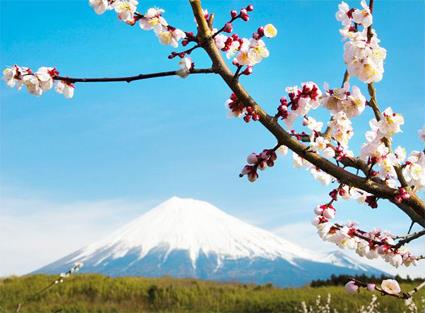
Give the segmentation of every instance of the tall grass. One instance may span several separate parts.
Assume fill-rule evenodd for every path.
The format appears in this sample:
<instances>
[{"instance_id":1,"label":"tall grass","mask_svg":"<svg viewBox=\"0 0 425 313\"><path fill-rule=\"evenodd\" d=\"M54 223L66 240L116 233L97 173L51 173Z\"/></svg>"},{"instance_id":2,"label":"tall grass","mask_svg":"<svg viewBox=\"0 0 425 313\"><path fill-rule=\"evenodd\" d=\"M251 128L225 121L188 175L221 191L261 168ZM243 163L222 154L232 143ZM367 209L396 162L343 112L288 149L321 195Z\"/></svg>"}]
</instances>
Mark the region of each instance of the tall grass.
<instances>
[{"instance_id":1,"label":"tall grass","mask_svg":"<svg viewBox=\"0 0 425 313\"><path fill-rule=\"evenodd\" d=\"M332 308L342 312L358 312L362 306L368 306L373 295L366 291L354 296L346 294L342 287L327 287L313 288L309 287L280 289L269 285L260 286L232 283L220 283L188 279L127 277L117 278L111 278L100 275L82 274L69 278L64 284L59 284L44 294L38 296L23 305L20 312L35 312L39 313L52 312L96 312L101 313L124 312L233 312L265 313L280 312L300 312L302 300L307 306L314 304L318 295L326 299L328 294L332 294ZM12 277L0 280L0 312L15 312L16 305L50 283L54 277L46 275L33 275L22 277ZM402 301L388 297L379 297L381 312L402 312L407 309ZM425 297L425 293L422 289L417 295L417 299ZM403 289L410 290L414 285L403 284Z\"/></svg>"}]
</instances>

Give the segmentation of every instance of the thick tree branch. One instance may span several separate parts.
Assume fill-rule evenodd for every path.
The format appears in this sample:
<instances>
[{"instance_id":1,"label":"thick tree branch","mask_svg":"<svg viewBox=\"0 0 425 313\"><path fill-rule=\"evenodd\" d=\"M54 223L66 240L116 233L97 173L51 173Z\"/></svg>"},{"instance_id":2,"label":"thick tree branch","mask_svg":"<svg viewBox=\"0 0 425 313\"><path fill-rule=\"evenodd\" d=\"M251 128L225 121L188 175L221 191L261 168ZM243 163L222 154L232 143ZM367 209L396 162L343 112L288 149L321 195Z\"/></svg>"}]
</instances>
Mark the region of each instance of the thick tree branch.
<instances>
[{"instance_id":1,"label":"thick tree branch","mask_svg":"<svg viewBox=\"0 0 425 313\"><path fill-rule=\"evenodd\" d=\"M306 146L291 136L286 130L281 127L273 117L268 115L252 97L248 93L240 83L240 82L234 79L234 75L225 62L215 44L210 30L204 17L201 5L200 0L189 0L198 25L198 40L213 62L213 66L222 78L245 106L252 106L260 117L261 124L269 130L275 137L279 144L287 146L288 148L320 169L334 177L341 183L361 189L374 195L380 198L384 198L389 200L398 206L414 221L425 228L425 205L421 199L414 195L400 204L394 203L394 197L396 194L397 190L369 179L358 176L351 173L315 153L308 152Z\"/></svg>"},{"instance_id":2,"label":"thick tree branch","mask_svg":"<svg viewBox=\"0 0 425 313\"><path fill-rule=\"evenodd\" d=\"M86 83L91 82L125 82L129 83L133 81L160 77L175 76L179 76L179 71L167 71L165 72L160 72L145 74L141 74L133 76L119 77L95 78L79 78L63 76L57 76L53 78L56 80L62 80L71 83L78 83L82 82ZM203 69L194 69L190 70L190 75L195 74L201 74L216 73L215 69L209 68Z\"/></svg>"}]
</instances>

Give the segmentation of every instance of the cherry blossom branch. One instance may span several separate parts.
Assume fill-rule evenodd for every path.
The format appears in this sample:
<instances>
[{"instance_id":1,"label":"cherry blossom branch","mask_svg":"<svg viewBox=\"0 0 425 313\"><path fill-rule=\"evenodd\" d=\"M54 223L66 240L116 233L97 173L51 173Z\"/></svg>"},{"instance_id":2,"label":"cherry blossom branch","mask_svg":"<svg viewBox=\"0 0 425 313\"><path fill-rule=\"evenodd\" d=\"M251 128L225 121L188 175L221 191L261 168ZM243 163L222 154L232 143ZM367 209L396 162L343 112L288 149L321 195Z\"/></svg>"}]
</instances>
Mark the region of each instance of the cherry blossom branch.
<instances>
[{"instance_id":1,"label":"cherry blossom branch","mask_svg":"<svg viewBox=\"0 0 425 313\"><path fill-rule=\"evenodd\" d=\"M249 94L240 83L234 79L234 74L227 66L213 40L212 33L204 16L200 0L189 0L198 25L198 41L209 56L213 63L213 67L235 94L240 101L246 106L251 106L259 116L259 120L263 126L271 132L277 140L279 145L284 145L301 157L308 161L323 171L336 178L341 183L361 189L378 197L388 199L401 209L414 221L425 228L425 203L415 195L412 196L401 203L396 203L393 198L397 193L397 189L391 188L384 184L358 176L338 166L326 159L315 153L308 152L307 146L295 139L284 129L279 125L274 117L268 115L262 108Z\"/></svg>"},{"instance_id":2,"label":"cherry blossom branch","mask_svg":"<svg viewBox=\"0 0 425 313\"><path fill-rule=\"evenodd\" d=\"M405 236L397 237L394 239L402 239L393 247L396 249L397 249L406 244L412 241L425 235L425 228L424 230L413 233Z\"/></svg>"},{"instance_id":3,"label":"cherry blossom branch","mask_svg":"<svg viewBox=\"0 0 425 313\"><path fill-rule=\"evenodd\" d=\"M379 108L376 97L376 90L373 81L367 85L369 94L371 98L370 97L369 105L372 109L374 113L376 120L379 121L382 119L382 113ZM397 177L402 187L407 187L407 183L400 166L396 164L394 167ZM370 43L373 36L373 29L371 24L367 29L367 38ZM391 147L391 142L388 138L384 137L383 141L385 145L391 153L392 148ZM369 0L369 9L372 14L373 12L374 0Z\"/></svg>"},{"instance_id":4,"label":"cherry blossom branch","mask_svg":"<svg viewBox=\"0 0 425 313\"><path fill-rule=\"evenodd\" d=\"M396 281L391 279L384 280L380 287L372 283L366 283L357 279L353 278L346 285L346 290L351 293L356 292L359 287L367 288L370 292L375 290L379 292L385 296L389 296L397 298L404 300L408 300L412 298L412 296L422 288L425 287L425 281L420 284L409 292L401 292L400 287Z\"/></svg>"},{"instance_id":5,"label":"cherry blossom branch","mask_svg":"<svg viewBox=\"0 0 425 313\"><path fill-rule=\"evenodd\" d=\"M401 240L400 240L395 244L391 244L382 241L376 240L364 234L368 234L368 232L358 229L357 229L350 234L359 238L367 241L376 245L385 245L390 248L396 251L401 247L406 244L424 235L425 235L425 230L420 231L415 233L408 236L400 237L394 237L393 239L398 240L396 239L405 238ZM334 224L335 229L341 229L345 226L338 224Z\"/></svg>"},{"instance_id":6,"label":"cherry blossom branch","mask_svg":"<svg viewBox=\"0 0 425 313\"><path fill-rule=\"evenodd\" d=\"M174 76L178 76L180 71L166 71L164 72L160 72L145 74L140 74L132 76L120 77L93 78L81 78L62 76L57 76L53 77L54 80L58 80L65 81L71 83L79 83L84 82L82 83L97 82L125 82L129 83L133 81L148 79L161 77ZM206 68L202 69L191 69L188 74L200 74L217 73L213 68Z\"/></svg>"}]
</instances>

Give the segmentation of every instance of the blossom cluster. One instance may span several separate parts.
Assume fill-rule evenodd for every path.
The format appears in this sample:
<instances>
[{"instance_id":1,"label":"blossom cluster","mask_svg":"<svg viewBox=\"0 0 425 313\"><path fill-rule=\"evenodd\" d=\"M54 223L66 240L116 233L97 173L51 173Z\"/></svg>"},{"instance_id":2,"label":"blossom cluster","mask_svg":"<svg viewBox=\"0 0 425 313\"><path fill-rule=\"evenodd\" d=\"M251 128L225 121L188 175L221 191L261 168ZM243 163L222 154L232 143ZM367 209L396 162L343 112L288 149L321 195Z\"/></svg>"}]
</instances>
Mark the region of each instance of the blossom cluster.
<instances>
[{"instance_id":1,"label":"blossom cluster","mask_svg":"<svg viewBox=\"0 0 425 313\"><path fill-rule=\"evenodd\" d=\"M402 265L408 266L412 264L416 265L416 257L409 252L405 247L396 247L395 236L388 232L377 229L367 232L359 229L356 223L350 222L345 225L334 224L330 222L336 215L336 210L333 204L340 197L344 199L349 199L354 196L354 193L364 193L360 190L343 185L340 186L330 192L331 201L325 204L317 206L314 211L315 217L312 222L317 229L319 235L322 239L336 244L341 248L346 248L354 250L359 256L374 259L380 257L395 267ZM367 201L369 196L363 194L363 200Z\"/></svg>"},{"instance_id":2,"label":"blossom cluster","mask_svg":"<svg viewBox=\"0 0 425 313\"><path fill-rule=\"evenodd\" d=\"M360 153L360 158L367 162L371 167L375 166L379 166L379 171L371 171L371 174L382 178L390 187L397 188L397 175L395 168L402 165L406 157L406 153L405 149L399 146L393 151L390 150L388 143L394 134L401 132L401 127L404 123L404 119L400 114L394 113L390 107L383 111L381 120L372 119L369 124L371 129L365 133L366 141L362 146ZM418 187L422 187L420 181L424 182L422 178L424 171L422 153L417 151L419 158L412 157L410 162L406 163L404 172L413 185L418 184Z\"/></svg>"},{"instance_id":3,"label":"blossom cluster","mask_svg":"<svg viewBox=\"0 0 425 313\"><path fill-rule=\"evenodd\" d=\"M333 117L330 121L328 125L330 129L330 132L332 136L338 143L341 147L346 148L348 147L349 140L351 139L354 133L353 130L351 120L347 116L345 112L341 111L336 114ZM345 152L348 153L350 152Z\"/></svg>"},{"instance_id":4,"label":"blossom cluster","mask_svg":"<svg viewBox=\"0 0 425 313\"><path fill-rule=\"evenodd\" d=\"M153 30L161 43L165 45L169 45L175 48L178 47L178 42L186 37L186 33L181 30L170 25L168 23L163 17L164 10L157 8L149 8L144 15L137 12L138 1L134 0L89 0L89 3L97 14L102 14L108 10L114 10L117 14L119 19L128 24L133 26L138 20L141 29L146 30Z\"/></svg>"},{"instance_id":5,"label":"blossom cluster","mask_svg":"<svg viewBox=\"0 0 425 313\"><path fill-rule=\"evenodd\" d=\"M361 287L365 287L367 290L372 292L376 290L380 291L386 294L393 295L397 295L401 293L401 288L399 284L396 280L392 279L386 279L381 282L379 289L374 283L372 283L364 284L354 280L351 280L345 284L345 290L350 294L355 294L359 291Z\"/></svg>"},{"instance_id":6,"label":"blossom cluster","mask_svg":"<svg viewBox=\"0 0 425 313\"><path fill-rule=\"evenodd\" d=\"M54 82L60 73L53 67L41 67L34 73L30 68L14 65L3 70L3 78L8 86L12 88L16 87L19 91L24 85L30 94L37 96L41 96L46 91L52 89ZM66 80L59 80L56 85L56 92L63 94L67 98L72 98L74 94L74 85Z\"/></svg>"},{"instance_id":7,"label":"blossom cluster","mask_svg":"<svg viewBox=\"0 0 425 313\"><path fill-rule=\"evenodd\" d=\"M260 117L253 107L251 106L245 106L238 98L235 93L232 93L229 99L225 102L226 106L229 110L230 117L231 116L236 117L240 117L244 114L244 121L248 123L252 120L257 121L258 121Z\"/></svg>"},{"instance_id":8,"label":"blossom cluster","mask_svg":"<svg viewBox=\"0 0 425 313\"><path fill-rule=\"evenodd\" d=\"M246 175L250 182L254 182L258 177L257 169L264 170L268 167L273 167L274 163L277 158L276 151L272 149L266 149L259 154L254 153L250 154L247 158L247 165L245 165L240 174L240 178Z\"/></svg>"},{"instance_id":9,"label":"blossom cluster","mask_svg":"<svg viewBox=\"0 0 425 313\"><path fill-rule=\"evenodd\" d=\"M379 257L395 267L398 267L403 264L404 266L416 265L416 257L405 248L394 249L395 242L393 238L394 236L387 232L376 230L370 232L366 232L359 230L356 224L352 223L342 226L337 226L327 222L332 215L334 215L334 211L330 210L326 207L314 221L318 230L318 232L322 239L336 244L341 248L346 248L354 250L359 256L368 258L369 259L375 259ZM319 206L316 212L322 210Z\"/></svg>"},{"instance_id":10,"label":"blossom cluster","mask_svg":"<svg viewBox=\"0 0 425 313\"><path fill-rule=\"evenodd\" d=\"M248 12L253 11L253 6L249 4L246 8L241 9L239 13L234 10L230 12L231 20L225 24L221 30L214 29L213 32L214 33L213 37L217 48L226 53L228 59L233 59L232 63L237 66L247 66L246 70L242 73L246 75L250 74L253 66L261 62L265 58L269 57L269 51L267 48L265 43L261 38L274 38L277 34L277 29L272 24L268 24L257 29L257 31L252 34L251 38L244 38L235 33L229 36L222 33L232 33L233 29L232 22L239 18L245 21L249 20Z\"/></svg>"},{"instance_id":11,"label":"blossom cluster","mask_svg":"<svg viewBox=\"0 0 425 313\"><path fill-rule=\"evenodd\" d=\"M343 2L339 5L336 15L337 20L341 22L343 26L340 32L346 41L344 45L344 61L347 66L347 70L350 75L358 77L362 81L366 83L377 82L382 79L384 70L384 61L386 57L386 50L379 45L380 42L375 31L371 29L373 18L370 9L364 0L361 0L362 9L350 8L347 3ZM358 31L358 26L362 26L364 30Z\"/></svg>"},{"instance_id":12,"label":"blossom cluster","mask_svg":"<svg viewBox=\"0 0 425 313\"><path fill-rule=\"evenodd\" d=\"M405 162L402 166L402 172L405 179L408 184L413 187L416 191L421 189L425 187L425 151L412 151L410 155L407 158Z\"/></svg>"},{"instance_id":13,"label":"blossom cluster","mask_svg":"<svg viewBox=\"0 0 425 313\"><path fill-rule=\"evenodd\" d=\"M318 108L320 104L320 100L322 93L317 85L313 82L305 82L301 84L301 87L296 86L288 87L284 90L288 93L289 101L283 96L280 100L280 104L277 110L278 110L277 117L280 117L285 123L288 127L292 127L295 120L298 116L303 116L307 115L310 110ZM312 127L316 130L318 130L318 127ZM321 126L316 124L315 124L315 126Z\"/></svg>"},{"instance_id":14,"label":"blossom cluster","mask_svg":"<svg viewBox=\"0 0 425 313\"><path fill-rule=\"evenodd\" d=\"M330 89L326 83L324 87L326 92L321 99L321 103L334 115L340 112L344 112L347 117L351 119L353 117L359 115L364 111L365 107L366 100L360 90L357 86L353 86L350 93L350 86L348 82L345 82L342 88L338 88Z\"/></svg>"}]
</instances>

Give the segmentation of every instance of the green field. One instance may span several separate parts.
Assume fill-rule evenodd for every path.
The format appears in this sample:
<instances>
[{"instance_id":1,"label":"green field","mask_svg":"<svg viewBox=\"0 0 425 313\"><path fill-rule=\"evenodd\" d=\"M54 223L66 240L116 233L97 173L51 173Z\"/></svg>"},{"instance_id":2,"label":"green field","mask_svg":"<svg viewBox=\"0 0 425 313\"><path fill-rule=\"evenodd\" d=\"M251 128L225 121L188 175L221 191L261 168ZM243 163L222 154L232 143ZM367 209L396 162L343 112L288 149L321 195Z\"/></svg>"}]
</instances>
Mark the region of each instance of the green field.
<instances>
[{"instance_id":1,"label":"green field","mask_svg":"<svg viewBox=\"0 0 425 313\"><path fill-rule=\"evenodd\" d=\"M50 312L189 312L259 312L263 313L272 312L299 312L301 307L301 301L313 304L319 294L324 299L331 293L331 308L336 309L340 312L358 312L362 305L366 306L371 301L372 293L365 291L353 296L346 294L343 287L323 287L315 288L307 287L295 289L281 289L268 285L261 286L227 283L219 283L187 279L126 277L122 278L111 278L99 275L78 275L66 279L64 283L56 285L47 291L28 300L29 296L46 287L56 277L43 275L5 278L0 280L0 312L16 312L17 303L23 303L20 312L35 312L39 313ZM403 301L388 297L378 297L379 311L392 313L407 311ZM422 289L417 295L416 302L420 308L418 312L423 313L423 304L425 293ZM411 284L403 284L402 287L406 292L415 286Z\"/></svg>"}]
</instances>

